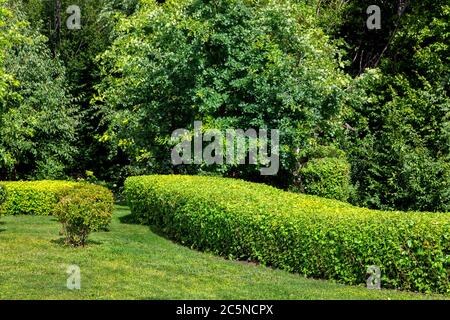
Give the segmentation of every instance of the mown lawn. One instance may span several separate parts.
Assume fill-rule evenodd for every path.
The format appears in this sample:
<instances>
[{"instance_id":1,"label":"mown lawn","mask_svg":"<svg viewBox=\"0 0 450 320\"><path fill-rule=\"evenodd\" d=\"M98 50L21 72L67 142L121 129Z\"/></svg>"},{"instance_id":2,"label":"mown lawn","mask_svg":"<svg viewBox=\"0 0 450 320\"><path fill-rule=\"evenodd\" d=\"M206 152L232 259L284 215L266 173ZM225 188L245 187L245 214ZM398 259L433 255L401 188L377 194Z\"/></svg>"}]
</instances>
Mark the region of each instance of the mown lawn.
<instances>
[{"instance_id":1,"label":"mown lawn","mask_svg":"<svg viewBox=\"0 0 450 320\"><path fill-rule=\"evenodd\" d=\"M58 232L61 226L51 217L20 216L0 218L0 299L420 299L443 298L443 296L432 296L388 290L375 291L360 287L346 286L327 281L306 279L301 276L265 267L227 260L204 253L197 252L174 243L152 232L148 227L125 223L129 210L125 207L117 206L110 231L96 233L91 236L91 242L88 247L76 249L62 246ZM66 287L66 267L72 263L81 267L81 290L70 291Z\"/></svg>"}]
</instances>

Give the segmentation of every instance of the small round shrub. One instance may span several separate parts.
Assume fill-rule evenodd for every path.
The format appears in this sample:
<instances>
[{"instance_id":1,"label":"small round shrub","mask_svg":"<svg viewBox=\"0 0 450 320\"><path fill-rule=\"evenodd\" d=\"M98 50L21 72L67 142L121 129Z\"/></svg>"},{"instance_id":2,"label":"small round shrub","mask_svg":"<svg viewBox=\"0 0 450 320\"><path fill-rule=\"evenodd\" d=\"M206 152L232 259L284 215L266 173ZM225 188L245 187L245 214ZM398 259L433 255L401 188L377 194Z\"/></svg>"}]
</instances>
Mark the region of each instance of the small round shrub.
<instances>
[{"instance_id":1,"label":"small round shrub","mask_svg":"<svg viewBox=\"0 0 450 320\"><path fill-rule=\"evenodd\" d=\"M311 159L308 163L300 172L304 186L305 193L343 201L347 201L350 195L350 165L345 159L331 158L323 158L319 159Z\"/></svg>"},{"instance_id":2,"label":"small round shrub","mask_svg":"<svg viewBox=\"0 0 450 320\"><path fill-rule=\"evenodd\" d=\"M299 191L308 194L343 201L347 201L352 194L353 189L350 181L351 168L344 152L332 146L317 146L305 152L298 174L298 185L290 189L293 191Z\"/></svg>"},{"instance_id":3,"label":"small round shrub","mask_svg":"<svg viewBox=\"0 0 450 320\"><path fill-rule=\"evenodd\" d=\"M100 186L86 184L77 187L69 191L61 199L56 207L55 214L59 222L62 223L66 244L74 246L85 246L89 232L96 231L106 228L111 220L113 208L113 194L107 189Z\"/></svg>"}]
</instances>

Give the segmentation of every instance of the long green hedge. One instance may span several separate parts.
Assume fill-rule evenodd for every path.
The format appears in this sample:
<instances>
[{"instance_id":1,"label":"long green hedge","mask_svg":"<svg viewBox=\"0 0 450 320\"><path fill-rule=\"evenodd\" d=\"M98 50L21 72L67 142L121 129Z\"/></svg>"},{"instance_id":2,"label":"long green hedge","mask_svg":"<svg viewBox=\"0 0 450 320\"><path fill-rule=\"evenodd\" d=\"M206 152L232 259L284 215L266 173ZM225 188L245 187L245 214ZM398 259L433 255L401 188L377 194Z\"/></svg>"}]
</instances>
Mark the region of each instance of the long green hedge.
<instances>
[{"instance_id":1,"label":"long green hedge","mask_svg":"<svg viewBox=\"0 0 450 320\"><path fill-rule=\"evenodd\" d=\"M317 278L334 279L347 284L361 284L366 282L368 265L380 266L382 286L422 292L450 293L450 214L407 212L387 212L358 208L342 202L311 196L289 193L265 185L224 178L183 176L143 176L128 178L125 183L125 191L133 214L143 223L155 225L172 238L190 247L211 252L231 258L247 259Z\"/></svg>"}]
</instances>

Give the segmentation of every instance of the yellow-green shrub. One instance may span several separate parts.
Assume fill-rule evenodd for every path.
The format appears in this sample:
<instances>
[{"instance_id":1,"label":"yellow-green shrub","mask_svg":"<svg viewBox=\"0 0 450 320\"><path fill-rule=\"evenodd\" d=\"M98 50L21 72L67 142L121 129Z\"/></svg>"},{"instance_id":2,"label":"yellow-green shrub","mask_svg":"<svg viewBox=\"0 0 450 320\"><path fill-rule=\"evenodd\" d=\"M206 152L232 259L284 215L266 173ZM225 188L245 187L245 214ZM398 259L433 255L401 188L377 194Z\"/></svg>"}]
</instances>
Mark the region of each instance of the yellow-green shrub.
<instances>
[{"instance_id":1,"label":"yellow-green shrub","mask_svg":"<svg viewBox=\"0 0 450 320\"><path fill-rule=\"evenodd\" d=\"M346 158L345 152L333 146L315 146L303 151L301 165L298 174L298 180L296 184L291 187L291 191L304 193L337 200L347 201L351 195L353 191L350 179L350 174L351 168L349 163Z\"/></svg>"},{"instance_id":2,"label":"yellow-green shrub","mask_svg":"<svg viewBox=\"0 0 450 320\"><path fill-rule=\"evenodd\" d=\"M387 212L358 208L339 201L281 191L265 185L224 178L183 176L145 176L128 178L125 184L125 190L132 212L141 222L156 225L169 236L188 246L233 258L255 260L265 264L313 277L338 280L348 284L365 284L367 267L376 264L382 271L382 286L425 292L450 293L449 275L450 271L450 214L407 212Z\"/></svg>"},{"instance_id":3,"label":"yellow-green shrub","mask_svg":"<svg viewBox=\"0 0 450 320\"><path fill-rule=\"evenodd\" d=\"M63 226L63 232L66 238L66 243L75 246L85 246L87 237L91 231L96 231L107 226L110 222L113 208L113 196L111 191L103 187L95 185L82 184L70 190L62 197L57 206L54 214Z\"/></svg>"}]
</instances>

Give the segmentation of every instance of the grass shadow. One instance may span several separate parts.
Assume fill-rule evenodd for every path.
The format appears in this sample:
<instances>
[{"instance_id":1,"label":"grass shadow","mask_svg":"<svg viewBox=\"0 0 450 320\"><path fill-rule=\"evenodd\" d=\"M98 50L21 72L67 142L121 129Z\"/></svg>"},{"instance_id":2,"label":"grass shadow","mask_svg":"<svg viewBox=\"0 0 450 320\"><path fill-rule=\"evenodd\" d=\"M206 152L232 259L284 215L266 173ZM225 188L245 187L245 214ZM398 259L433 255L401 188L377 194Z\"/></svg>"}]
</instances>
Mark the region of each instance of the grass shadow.
<instances>
[{"instance_id":1,"label":"grass shadow","mask_svg":"<svg viewBox=\"0 0 450 320\"><path fill-rule=\"evenodd\" d=\"M157 226L153 225L146 225L150 230L150 231L156 235L173 243L179 245L183 246L187 248L189 247L187 246L185 246L179 241L175 238L167 234L164 230ZM196 251L199 251L195 249L193 249Z\"/></svg>"},{"instance_id":2,"label":"grass shadow","mask_svg":"<svg viewBox=\"0 0 450 320\"><path fill-rule=\"evenodd\" d=\"M111 232L111 228L109 224L108 226L102 227L98 230L95 232L99 232L106 233Z\"/></svg>"},{"instance_id":3,"label":"grass shadow","mask_svg":"<svg viewBox=\"0 0 450 320\"><path fill-rule=\"evenodd\" d=\"M63 236L62 238L50 240L50 243L60 246L68 248L84 248L82 247L76 247L66 244L65 238ZM87 242L85 246L83 247L95 246L100 245L103 243L98 241L92 240L87 240Z\"/></svg>"},{"instance_id":4,"label":"grass shadow","mask_svg":"<svg viewBox=\"0 0 450 320\"><path fill-rule=\"evenodd\" d=\"M216 258L234 262L244 265L253 266L253 267L262 266L261 262L255 260L249 259L231 258L223 255L219 255L215 253L208 250L201 250L196 248L192 248L189 246L183 244L178 240L165 233L161 228L154 225L148 225L150 231L158 236L167 240L177 245L183 246L183 247L196 252L210 254ZM270 265L263 265L266 267L274 270L278 269Z\"/></svg>"},{"instance_id":5,"label":"grass shadow","mask_svg":"<svg viewBox=\"0 0 450 320\"><path fill-rule=\"evenodd\" d=\"M170 238L162 229L158 227L153 225L149 225L148 228L149 226L150 231L159 236L166 239L174 242L174 239Z\"/></svg>"},{"instance_id":6,"label":"grass shadow","mask_svg":"<svg viewBox=\"0 0 450 320\"><path fill-rule=\"evenodd\" d=\"M120 223L126 224L130 224L139 225L141 224L138 219L134 214L130 213L130 214L120 217L119 218Z\"/></svg>"}]
</instances>

